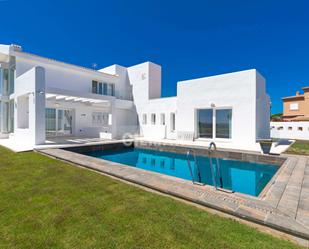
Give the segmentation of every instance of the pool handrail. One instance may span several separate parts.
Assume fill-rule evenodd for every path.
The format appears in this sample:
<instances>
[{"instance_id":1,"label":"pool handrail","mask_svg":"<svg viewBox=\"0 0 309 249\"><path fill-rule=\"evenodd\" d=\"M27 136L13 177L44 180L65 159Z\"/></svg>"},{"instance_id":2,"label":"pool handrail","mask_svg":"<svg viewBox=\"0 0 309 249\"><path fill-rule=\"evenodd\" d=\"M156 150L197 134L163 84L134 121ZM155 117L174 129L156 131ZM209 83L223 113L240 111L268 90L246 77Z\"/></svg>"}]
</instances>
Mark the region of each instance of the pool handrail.
<instances>
[{"instance_id":1,"label":"pool handrail","mask_svg":"<svg viewBox=\"0 0 309 249\"><path fill-rule=\"evenodd\" d=\"M201 182L201 177L199 165L196 157L195 151L191 149L190 148L187 152L187 162L190 173L192 179L192 183L194 184L201 185L205 185L205 184ZM191 164L189 157L192 154L196 168L197 168L197 172L199 180L200 181L196 181L195 182L193 173L192 169Z\"/></svg>"}]
</instances>

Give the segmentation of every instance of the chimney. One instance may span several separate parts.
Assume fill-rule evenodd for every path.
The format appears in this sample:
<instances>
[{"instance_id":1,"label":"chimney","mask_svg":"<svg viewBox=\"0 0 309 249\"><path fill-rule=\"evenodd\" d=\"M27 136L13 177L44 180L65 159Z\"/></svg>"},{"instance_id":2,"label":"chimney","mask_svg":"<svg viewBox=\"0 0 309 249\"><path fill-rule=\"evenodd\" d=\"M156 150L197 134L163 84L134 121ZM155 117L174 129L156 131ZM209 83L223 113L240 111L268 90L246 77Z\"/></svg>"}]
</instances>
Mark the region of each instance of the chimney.
<instances>
[{"instance_id":1,"label":"chimney","mask_svg":"<svg viewBox=\"0 0 309 249\"><path fill-rule=\"evenodd\" d=\"M296 93L296 96L299 96L300 94L300 92L298 90Z\"/></svg>"}]
</instances>

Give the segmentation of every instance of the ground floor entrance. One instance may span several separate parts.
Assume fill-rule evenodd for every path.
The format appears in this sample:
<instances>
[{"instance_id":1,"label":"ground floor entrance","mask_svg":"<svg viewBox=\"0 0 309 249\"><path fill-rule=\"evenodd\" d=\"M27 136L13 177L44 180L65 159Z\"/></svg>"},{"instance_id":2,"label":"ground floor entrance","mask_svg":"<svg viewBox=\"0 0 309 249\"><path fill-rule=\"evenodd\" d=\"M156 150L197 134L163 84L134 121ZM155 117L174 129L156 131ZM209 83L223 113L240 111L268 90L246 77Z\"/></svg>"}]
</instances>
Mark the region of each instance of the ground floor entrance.
<instances>
[{"instance_id":1,"label":"ground floor entrance","mask_svg":"<svg viewBox=\"0 0 309 249\"><path fill-rule=\"evenodd\" d=\"M67 109L50 108L46 108L45 111L46 132L46 137L62 136L69 136L73 134L73 110Z\"/></svg>"}]
</instances>

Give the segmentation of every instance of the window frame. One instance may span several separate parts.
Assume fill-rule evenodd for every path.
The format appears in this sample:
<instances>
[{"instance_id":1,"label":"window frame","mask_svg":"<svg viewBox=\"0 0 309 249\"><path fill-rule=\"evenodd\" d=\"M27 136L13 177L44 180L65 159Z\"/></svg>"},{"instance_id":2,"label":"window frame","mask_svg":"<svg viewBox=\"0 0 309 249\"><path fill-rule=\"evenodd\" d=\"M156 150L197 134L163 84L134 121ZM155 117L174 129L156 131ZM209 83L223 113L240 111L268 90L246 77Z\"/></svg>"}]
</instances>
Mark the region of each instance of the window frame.
<instances>
[{"instance_id":1,"label":"window frame","mask_svg":"<svg viewBox=\"0 0 309 249\"><path fill-rule=\"evenodd\" d=\"M211 107L207 106L209 107L200 107L195 109L195 134L198 140L202 140L209 141L213 140L220 141L224 141L231 142L233 139L233 120L234 112L233 107L229 106L215 107ZM216 130L217 122L216 124L217 112L219 110L231 110L231 123L230 130L231 128L230 134L230 138L224 138L216 137ZM198 117L199 117L198 112L200 110L202 110L205 109L213 110L212 130L212 136L211 138L207 138L199 137Z\"/></svg>"},{"instance_id":2,"label":"window frame","mask_svg":"<svg viewBox=\"0 0 309 249\"><path fill-rule=\"evenodd\" d=\"M214 111L215 121L216 123L212 125L216 126L215 127L215 137L213 138L218 139L223 139L228 140L232 139L232 129L233 127L232 122L233 112L232 108L215 108ZM230 136L229 138L217 137L217 116L217 112L221 110L229 110L231 114L231 116L229 131L229 136Z\"/></svg>"}]
</instances>

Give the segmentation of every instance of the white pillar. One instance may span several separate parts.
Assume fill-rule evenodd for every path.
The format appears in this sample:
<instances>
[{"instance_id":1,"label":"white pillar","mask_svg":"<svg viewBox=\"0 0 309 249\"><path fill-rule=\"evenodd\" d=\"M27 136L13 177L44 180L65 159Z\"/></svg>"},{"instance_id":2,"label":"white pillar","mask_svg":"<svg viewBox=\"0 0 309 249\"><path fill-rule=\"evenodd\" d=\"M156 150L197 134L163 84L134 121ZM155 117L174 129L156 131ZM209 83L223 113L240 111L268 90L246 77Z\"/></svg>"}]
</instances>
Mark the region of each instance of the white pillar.
<instances>
[{"instance_id":1,"label":"white pillar","mask_svg":"<svg viewBox=\"0 0 309 249\"><path fill-rule=\"evenodd\" d=\"M45 69L42 67L34 67L16 79L15 90L16 116L14 137L22 143L27 143L33 146L39 144L45 143ZM20 105L26 104L24 101L17 101L20 97L24 98L28 98L28 102L29 108L24 108ZM28 125L22 122L26 115L25 110L29 111L27 121Z\"/></svg>"},{"instance_id":2,"label":"white pillar","mask_svg":"<svg viewBox=\"0 0 309 249\"><path fill-rule=\"evenodd\" d=\"M42 67L36 67L35 70L35 89L33 97L34 97L34 102L35 106L34 113L34 117L35 123L34 121L35 141L35 145L45 143L46 138L45 129L45 69Z\"/></svg>"}]
</instances>

